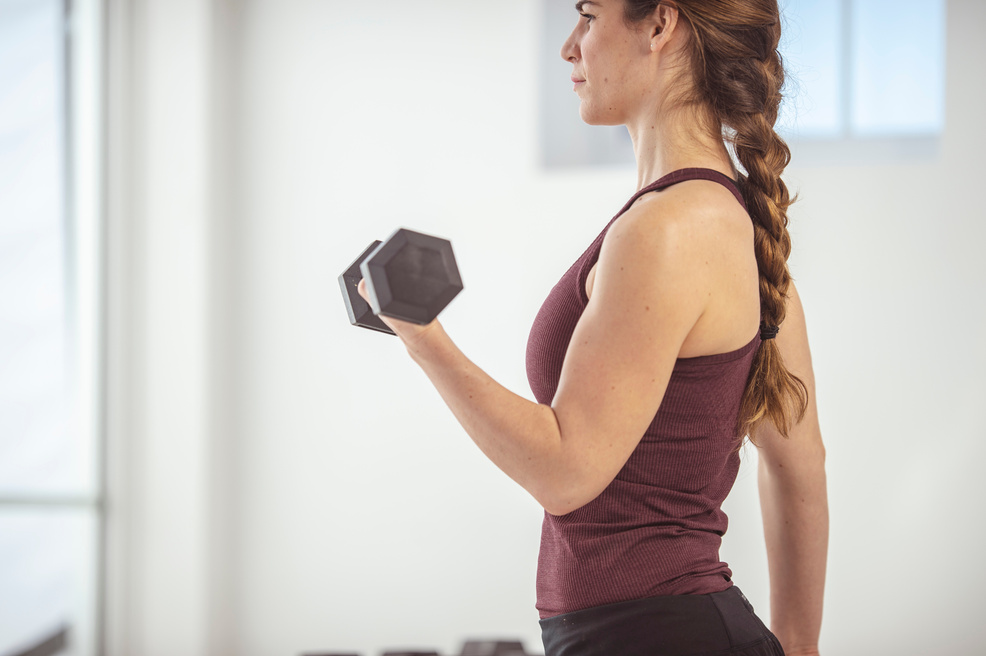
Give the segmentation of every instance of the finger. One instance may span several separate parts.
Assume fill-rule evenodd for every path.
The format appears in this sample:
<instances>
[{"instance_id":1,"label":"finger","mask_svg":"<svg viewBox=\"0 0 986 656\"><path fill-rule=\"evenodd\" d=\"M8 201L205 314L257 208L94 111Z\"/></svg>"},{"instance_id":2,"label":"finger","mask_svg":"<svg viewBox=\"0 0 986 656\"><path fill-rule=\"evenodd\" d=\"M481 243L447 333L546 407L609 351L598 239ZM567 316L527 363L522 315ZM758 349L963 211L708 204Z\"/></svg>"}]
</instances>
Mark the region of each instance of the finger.
<instances>
[{"instance_id":1,"label":"finger","mask_svg":"<svg viewBox=\"0 0 986 656\"><path fill-rule=\"evenodd\" d=\"M365 279L361 279L357 286L357 290L359 294L365 301L370 302L369 294L366 288L366 283Z\"/></svg>"}]
</instances>

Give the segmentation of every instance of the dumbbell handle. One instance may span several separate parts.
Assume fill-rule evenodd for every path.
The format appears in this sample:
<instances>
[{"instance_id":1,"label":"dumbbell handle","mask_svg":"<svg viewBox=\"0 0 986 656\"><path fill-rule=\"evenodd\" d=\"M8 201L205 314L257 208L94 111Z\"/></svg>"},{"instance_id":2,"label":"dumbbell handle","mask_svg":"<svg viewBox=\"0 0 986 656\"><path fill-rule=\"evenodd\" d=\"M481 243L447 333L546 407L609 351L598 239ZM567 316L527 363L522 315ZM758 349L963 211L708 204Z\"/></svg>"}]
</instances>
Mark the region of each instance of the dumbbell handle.
<instances>
[{"instance_id":1,"label":"dumbbell handle","mask_svg":"<svg viewBox=\"0 0 986 656\"><path fill-rule=\"evenodd\" d=\"M396 335L379 317L375 315L371 307L358 293L358 283L363 278L360 266L377 248L383 242L376 240L367 247L353 263L340 275L338 279L345 303L350 322L353 325L392 335Z\"/></svg>"}]
</instances>

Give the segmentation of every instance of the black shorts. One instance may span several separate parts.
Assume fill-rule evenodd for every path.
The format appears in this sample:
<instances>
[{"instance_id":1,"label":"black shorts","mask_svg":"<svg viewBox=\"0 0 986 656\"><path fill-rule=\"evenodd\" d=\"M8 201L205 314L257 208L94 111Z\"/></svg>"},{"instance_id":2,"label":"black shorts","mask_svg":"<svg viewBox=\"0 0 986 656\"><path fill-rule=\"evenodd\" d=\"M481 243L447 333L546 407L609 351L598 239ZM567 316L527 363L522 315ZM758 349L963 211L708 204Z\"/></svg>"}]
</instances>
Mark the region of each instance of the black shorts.
<instances>
[{"instance_id":1,"label":"black shorts","mask_svg":"<svg viewBox=\"0 0 986 656\"><path fill-rule=\"evenodd\" d=\"M756 615L752 606L736 585L724 591L700 595L669 595L600 606L540 620L546 656L782 656L783 650L778 640Z\"/></svg>"}]
</instances>

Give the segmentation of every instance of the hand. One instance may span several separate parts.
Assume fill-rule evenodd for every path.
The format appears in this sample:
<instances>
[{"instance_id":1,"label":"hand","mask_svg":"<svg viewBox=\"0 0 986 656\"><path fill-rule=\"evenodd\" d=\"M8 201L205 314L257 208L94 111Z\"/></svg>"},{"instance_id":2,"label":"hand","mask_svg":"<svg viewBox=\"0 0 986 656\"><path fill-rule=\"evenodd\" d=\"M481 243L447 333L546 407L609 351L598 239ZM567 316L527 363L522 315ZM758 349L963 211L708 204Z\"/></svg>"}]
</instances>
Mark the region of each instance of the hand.
<instances>
[{"instance_id":1,"label":"hand","mask_svg":"<svg viewBox=\"0 0 986 656\"><path fill-rule=\"evenodd\" d=\"M395 333L405 344L409 348L416 343L428 332L434 328L438 323L437 319L425 325L421 325L396 319L381 315L376 315L382 320L384 324L391 328ZM358 292L363 299L369 304L370 300L366 287L365 279L361 279L357 288Z\"/></svg>"}]
</instances>

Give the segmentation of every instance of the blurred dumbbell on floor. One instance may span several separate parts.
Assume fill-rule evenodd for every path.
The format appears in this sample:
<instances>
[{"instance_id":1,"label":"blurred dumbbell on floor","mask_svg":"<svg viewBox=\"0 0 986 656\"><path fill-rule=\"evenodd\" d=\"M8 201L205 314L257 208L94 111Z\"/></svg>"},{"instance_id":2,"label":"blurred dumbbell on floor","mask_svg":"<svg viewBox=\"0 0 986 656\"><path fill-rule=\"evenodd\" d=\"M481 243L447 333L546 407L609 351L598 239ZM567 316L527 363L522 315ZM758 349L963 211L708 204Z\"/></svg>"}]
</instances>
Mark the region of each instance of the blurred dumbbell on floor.
<instances>
[{"instance_id":1,"label":"blurred dumbbell on floor","mask_svg":"<svg viewBox=\"0 0 986 656\"><path fill-rule=\"evenodd\" d=\"M394 335L377 314L421 325L429 323L447 306L463 287L450 242L445 239L401 228L383 242L374 241L338 278L351 324ZM365 279L370 303L365 302L356 289L360 278Z\"/></svg>"},{"instance_id":2,"label":"blurred dumbbell on floor","mask_svg":"<svg viewBox=\"0 0 986 656\"><path fill-rule=\"evenodd\" d=\"M467 640L463 645L458 656L537 656L527 653L521 641L511 640L488 641L478 640ZM440 656L438 651L424 651L390 650L383 652L382 656ZM301 656L360 656L359 654L341 653L331 652L333 653L306 653Z\"/></svg>"},{"instance_id":3,"label":"blurred dumbbell on floor","mask_svg":"<svg viewBox=\"0 0 986 656\"><path fill-rule=\"evenodd\" d=\"M463 646L459 656L532 656L527 654L521 641L467 641Z\"/></svg>"}]
</instances>

